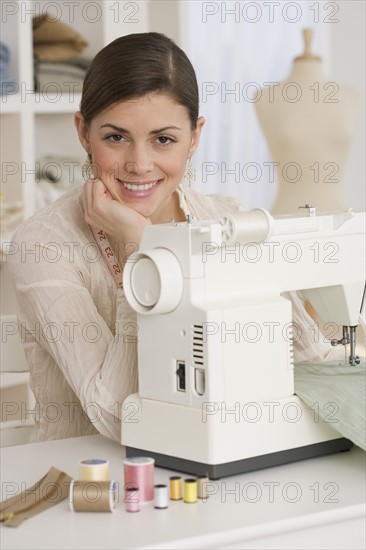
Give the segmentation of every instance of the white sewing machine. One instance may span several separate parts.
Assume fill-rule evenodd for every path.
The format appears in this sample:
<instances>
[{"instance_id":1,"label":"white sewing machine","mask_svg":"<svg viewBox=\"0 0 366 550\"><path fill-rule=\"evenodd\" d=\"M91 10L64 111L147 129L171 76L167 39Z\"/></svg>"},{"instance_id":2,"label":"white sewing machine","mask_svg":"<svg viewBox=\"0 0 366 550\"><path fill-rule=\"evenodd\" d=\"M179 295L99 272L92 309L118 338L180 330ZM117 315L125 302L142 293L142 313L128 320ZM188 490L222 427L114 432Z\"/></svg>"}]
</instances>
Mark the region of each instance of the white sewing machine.
<instances>
[{"instance_id":1,"label":"white sewing machine","mask_svg":"<svg viewBox=\"0 0 366 550\"><path fill-rule=\"evenodd\" d=\"M301 459L349 449L353 444L333 429L334 424L324 422L294 394L293 339L300 336L301 327L293 327L291 301L280 294L286 291L301 291L304 298L312 304L324 321L344 326L342 343L350 342L349 369L359 360L355 355L355 328L359 320L365 285L365 214L350 211L317 216L310 206L304 215L274 219L263 209L224 216L220 221L195 221L147 226L138 252L131 256L124 269L124 290L130 305L137 311L139 394L130 395L122 406L122 443L127 447L127 456L146 455L154 457L157 465L198 475L206 474L212 479Z\"/></svg>"}]
</instances>

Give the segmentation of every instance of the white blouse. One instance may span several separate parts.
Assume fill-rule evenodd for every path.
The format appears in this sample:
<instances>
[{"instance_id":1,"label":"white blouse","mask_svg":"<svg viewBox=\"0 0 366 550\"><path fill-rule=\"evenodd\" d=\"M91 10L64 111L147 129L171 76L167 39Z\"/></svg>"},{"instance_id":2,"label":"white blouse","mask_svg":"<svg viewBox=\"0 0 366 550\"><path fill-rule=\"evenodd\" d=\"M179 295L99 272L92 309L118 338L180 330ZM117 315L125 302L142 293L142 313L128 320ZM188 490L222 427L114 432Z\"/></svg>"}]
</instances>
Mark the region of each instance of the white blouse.
<instances>
[{"instance_id":1,"label":"white blouse","mask_svg":"<svg viewBox=\"0 0 366 550\"><path fill-rule=\"evenodd\" d=\"M127 302L122 289L118 289L101 255L89 226L84 219L82 187L73 189L26 221L13 236L14 248L18 252L8 257L18 305L18 318L27 360L30 368L30 384L36 400L35 418L36 422L32 442L100 433L117 441L121 440L121 407L125 398L138 390L136 336L136 315ZM235 199L218 195L202 195L189 188L179 186L178 191L182 211L199 219L219 219L224 212L234 212L245 208ZM293 320L304 328L301 339L294 343L295 361L322 360L329 355L330 345L314 342L314 334L307 328L315 325L296 293L291 293L293 308ZM117 242L110 241L116 251Z\"/></svg>"}]
</instances>

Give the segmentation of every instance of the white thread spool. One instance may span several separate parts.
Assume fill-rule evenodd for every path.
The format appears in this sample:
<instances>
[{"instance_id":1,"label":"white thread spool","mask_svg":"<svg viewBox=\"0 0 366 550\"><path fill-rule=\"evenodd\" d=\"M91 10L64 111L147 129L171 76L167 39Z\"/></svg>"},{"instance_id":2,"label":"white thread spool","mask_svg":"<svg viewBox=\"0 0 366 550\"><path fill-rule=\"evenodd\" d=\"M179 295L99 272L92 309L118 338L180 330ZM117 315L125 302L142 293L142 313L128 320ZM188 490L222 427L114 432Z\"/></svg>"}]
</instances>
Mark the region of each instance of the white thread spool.
<instances>
[{"instance_id":1,"label":"white thread spool","mask_svg":"<svg viewBox=\"0 0 366 550\"><path fill-rule=\"evenodd\" d=\"M238 212L234 214L225 214L220 221L222 225L222 240L227 244L232 244L236 241L242 244L251 243L261 243L270 237L274 225L274 221L270 213L263 209L259 208L244 212Z\"/></svg>"},{"instance_id":2,"label":"white thread spool","mask_svg":"<svg viewBox=\"0 0 366 550\"><path fill-rule=\"evenodd\" d=\"M209 482L209 478L206 476L198 476L197 479L197 497L202 499L206 499L207 497L207 491L206 487L208 482Z\"/></svg>"},{"instance_id":3,"label":"white thread spool","mask_svg":"<svg viewBox=\"0 0 366 550\"><path fill-rule=\"evenodd\" d=\"M154 486L154 507L158 509L164 509L168 507L168 489L167 485L161 484L159 484Z\"/></svg>"}]
</instances>

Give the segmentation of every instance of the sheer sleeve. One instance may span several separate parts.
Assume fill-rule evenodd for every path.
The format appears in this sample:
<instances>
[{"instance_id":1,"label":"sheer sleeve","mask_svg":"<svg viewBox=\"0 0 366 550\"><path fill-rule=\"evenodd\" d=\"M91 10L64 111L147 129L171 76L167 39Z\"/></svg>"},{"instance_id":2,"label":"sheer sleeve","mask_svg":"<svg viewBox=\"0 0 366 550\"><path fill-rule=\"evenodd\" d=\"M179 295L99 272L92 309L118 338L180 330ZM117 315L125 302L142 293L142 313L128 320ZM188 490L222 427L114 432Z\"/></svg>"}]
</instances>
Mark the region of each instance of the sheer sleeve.
<instances>
[{"instance_id":1,"label":"sheer sleeve","mask_svg":"<svg viewBox=\"0 0 366 550\"><path fill-rule=\"evenodd\" d=\"M66 246L65 236L52 231L45 234L47 228L33 227L30 236L25 230L15 235L12 247L20 252L9 257L9 266L12 274L18 305L19 319L28 333L32 334L32 346L41 346L43 351L43 365L31 360L38 354L28 353L30 368L41 384L42 376L48 387L45 399L61 399L57 386L61 382L56 369L51 377L46 368L53 362L79 400L83 410L100 433L120 441L120 413L123 400L137 389L136 347L137 333L135 315L126 301L123 290L110 287L115 283L108 280L108 271L101 266L91 263L87 268L84 256L76 253L70 262L70 247ZM105 314L109 303L114 301L116 312L110 318ZM27 255L20 253L25 236L28 250ZM56 262L55 250L58 254ZM41 387L38 393L42 395Z\"/></svg>"}]
</instances>

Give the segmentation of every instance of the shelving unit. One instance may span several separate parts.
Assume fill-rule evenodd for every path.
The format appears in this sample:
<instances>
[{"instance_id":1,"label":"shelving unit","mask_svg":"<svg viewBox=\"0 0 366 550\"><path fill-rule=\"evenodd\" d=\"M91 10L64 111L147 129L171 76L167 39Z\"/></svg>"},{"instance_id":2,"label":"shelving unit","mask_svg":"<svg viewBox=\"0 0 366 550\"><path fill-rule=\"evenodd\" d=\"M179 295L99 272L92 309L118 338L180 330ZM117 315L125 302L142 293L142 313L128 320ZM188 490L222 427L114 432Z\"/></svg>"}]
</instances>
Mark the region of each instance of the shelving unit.
<instances>
[{"instance_id":1,"label":"shelving unit","mask_svg":"<svg viewBox=\"0 0 366 550\"><path fill-rule=\"evenodd\" d=\"M152 30L169 34L180 46L183 35L181 23L182 3L173 1L145 0L128 1L124 0L81 0L77 2L58 0L51 2L47 0L8 0L0 3L1 19L1 41L8 46L10 54L9 78L16 83L15 93L0 95L0 138L2 207L15 203L22 203L22 220L27 219L36 212L36 195L37 185L35 173L36 162L46 156L78 159L81 165L85 158L85 153L79 142L74 125L74 114L79 108L82 93L34 92L33 45L33 17L47 14L51 20L62 22L77 31L89 45L80 55L91 59L103 47L120 36ZM1 305L1 313L14 313L15 308L7 295L5 300L6 306ZM4 279L6 265L0 262L0 270ZM2 286L2 294L8 294L4 289L8 286L5 282Z\"/></svg>"},{"instance_id":2,"label":"shelving unit","mask_svg":"<svg viewBox=\"0 0 366 550\"><path fill-rule=\"evenodd\" d=\"M77 138L73 122L73 114L78 110L81 97L80 93L34 93L32 22L34 16L47 13L53 21L59 20L76 30L88 42L88 47L81 55L92 58L105 45L123 34L148 31L149 25L149 2L127 2L118 0L70 2L62 1L51 3L45 0L17 0L2 3L1 33L3 42L9 46L11 59L10 72L17 85L18 94L1 95L1 104L2 150L1 154L3 166L2 175L2 186L3 200L7 202L19 200L23 202L23 220L35 213L35 178L34 169L36 161L45 155L70 156L83 159L85 154Z\"/></svg>"},{"instance_id":3,"label":"shelving unit","mask_svg":"<svg viewBox=\"0 0 366 550\"><path fill-rule=\"evenodd\" d=\"M81 93L34 93L32 18L36 15L44 14L48 5L47 12L76 30L90 44L81 55L92 58L105 45L119 36L130 33L145 32L149 29L149 2L125 2L118 0L109 1L51 2L44 0L16 0L0 3L1 15L1 40L9 47L10 55L9 77L16 82L18 94L1 95L1 176L2 206L17 202L22 203L22 220L26 219L36 212L36 186L35 167L38 160L47 155L68 158L79 158L82 163L86 154L79 143L73 120L74 113L78 110L81 98ZM25 403L28 410L34 402L28 392L28 374L21 375L14 381L12 374L2 373L0 380L2 402ZM15 298L6 262L0 264L1 288L1 316L16 313Z\"/></svg>"},{"instance_id":4,"label":"shelving unit","mask_svg":"<svg viewBox=\"0 0 366 550\"><path fill-rule=\"evenodd\" d=\"M122 35L153 30L166 33L179 42L179 11L176 3L169 2L168 15L163 2L152 4L147 0L133 2L117 0L83 0L76 2L37 0L14 0L0 3L1 17L1 41L9 47L10 55L9 77L16 82L18 93L0 96L0 137L2 206L12 203L22 203L23 209L18 224L36 212L36 188L35 167L38 160L47 155L65 158L79 158L82 163L85 158L85 153L78 140L73 120L74 114L79 108L82 93L34 93L32 18L46 12L77 30L89 45L81 55L92 58L102 47ZM11 374L3 373L0 378L2 401L23 403L26 395L28 410L31 404L27 390L28 374L22 375L15 383ZM15 298L6 262L0 262L0 310L1 316L16 314ZM73 167L73 177L77 170L81 171L80 167ZM159 13L165 13L163 20L158 17ZM169 31L166 25L170 22Z\"/></svg>"},{"instance_id":5,"label":"shelving unit","mask_svg":"<svg viewBox=\"0 0 366 550\"><path fill-rule=\"evenodd\" d=\"M151 27L149 7L150 1L94 0L81 0L77 2L37 0L14 0L0 3L1 17L1 41L8 46L10 53L9 77L16 82L17 92L0 96L1 158L2 163L1 178L2 206L17 202L22 203L22 220L27 219L36 212L36 186L35 167L38 160L46 156L53 156L79 158L82 163L85 158L85 153L78 140L73 120L74 114L79 109L81 94L59 93L34 93L33 54L33 36L32 21L34 16L48 13L52 17L75 29L89 45L80 55L93 58L100 49L118 37L129 33L147 32ZM1 288L1 315L16 313L15 299L6 262L0 263ZM8 381L9 375L2 375L0 382L1 389L6 391L1 398L12 402L15 398L8 386L14 386ZM23 394L17 389L20 401ZM154 30L160 31L158 24Z\"/></svg>"}]
</instances>

